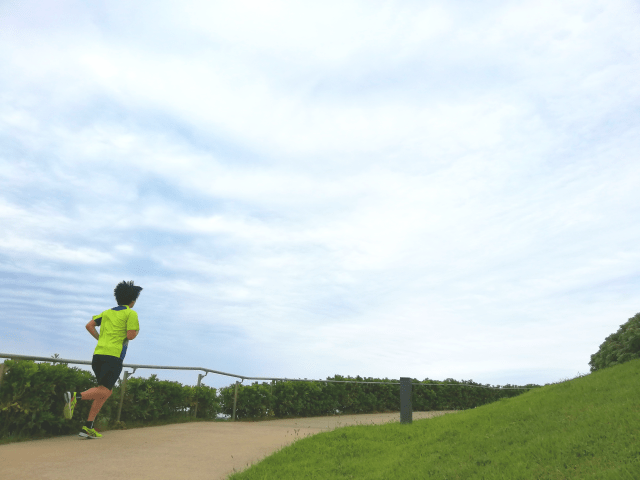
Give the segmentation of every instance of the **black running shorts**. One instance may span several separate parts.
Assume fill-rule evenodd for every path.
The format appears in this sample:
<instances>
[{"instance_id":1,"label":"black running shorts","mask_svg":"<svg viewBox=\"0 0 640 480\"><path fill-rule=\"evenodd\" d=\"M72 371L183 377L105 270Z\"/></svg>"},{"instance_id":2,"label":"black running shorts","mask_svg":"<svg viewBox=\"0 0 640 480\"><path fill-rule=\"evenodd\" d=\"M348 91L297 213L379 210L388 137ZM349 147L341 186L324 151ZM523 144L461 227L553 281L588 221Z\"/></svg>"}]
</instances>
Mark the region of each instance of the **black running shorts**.
<instances>
[{"instance_id":1,"label":"black running shorts","mask_svg":"<svg viewBox=\"0 0 640 480\"><path fill-rule=\"evenodd\" d=\"M123 363L120 358L108 355L93 355L92 364L92 368L97 379L98 385L102 385L111 390L112 390L115 384L118 379L123 368Z\"/></svg>"}]
</instances>

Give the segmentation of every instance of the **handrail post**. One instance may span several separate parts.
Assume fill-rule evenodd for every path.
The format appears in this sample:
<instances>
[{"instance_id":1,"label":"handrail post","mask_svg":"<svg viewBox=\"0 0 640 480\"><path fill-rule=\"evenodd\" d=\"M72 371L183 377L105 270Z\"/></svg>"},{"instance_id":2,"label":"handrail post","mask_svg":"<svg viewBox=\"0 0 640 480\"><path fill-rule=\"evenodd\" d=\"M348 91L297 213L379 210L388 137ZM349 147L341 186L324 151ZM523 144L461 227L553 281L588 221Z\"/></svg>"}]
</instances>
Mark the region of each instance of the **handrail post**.
<instances>
[{"instance_id":1,"label":"handrail post","mask_svg":"<svg viewBox=\"0 0 640 480\"><path fill-rule=\"evenodd\" d=\"M235 421L236 411L237 398L238 388L238 381L236 381L235 388L234 401L233 412L232 421Z\"/></svg>"},{"instance_id":2,"label":"handrail post","mask_svg":"<svg viewBox=\"0 0 640 480\"><path fill-rule=\"evenodd\" d=\"M123 380L121 384L121 395L120 402L118 410L117 418L116 422L120 422L121 413L124 397L126 386L127 379L131 373L125 371Z\"/></svg>"},{"instance_id":3,"label":"handrail post","mask_svg":"<svg viewBox=\"0 0 640 480\"><path fill-rule=\"evenodd\" d=\"M275 382L276 381L272 379L271 382L271 392L270 405L272 406L270 409L270 415L273 416L276 414L274 412L275 402L273 399L273 386Z\"/></svg>"},{"instance_id":4,"label":"handrail post","mask_svg":"<svg viewBox=\"0 0 640 480\"><path fill-rule=\"evenodd\" d=\"M194 417L197 417L198 402L198 398L196 395L196 403ZM203 378L203 374L199 374L198 377L198 381L197 386L200 387L201 383L201 379Z\"/></svg>"},{"instance_id":5,"label":"handrail post","mask_svg":"<svg viewBox=\"0 0 640 480\"><path fill-rule=\"evenodd\" d=\"M1 364L0 365L0 389L2 384L5 372L6 366L4 362Z\"/></svg>"}]
</instances>

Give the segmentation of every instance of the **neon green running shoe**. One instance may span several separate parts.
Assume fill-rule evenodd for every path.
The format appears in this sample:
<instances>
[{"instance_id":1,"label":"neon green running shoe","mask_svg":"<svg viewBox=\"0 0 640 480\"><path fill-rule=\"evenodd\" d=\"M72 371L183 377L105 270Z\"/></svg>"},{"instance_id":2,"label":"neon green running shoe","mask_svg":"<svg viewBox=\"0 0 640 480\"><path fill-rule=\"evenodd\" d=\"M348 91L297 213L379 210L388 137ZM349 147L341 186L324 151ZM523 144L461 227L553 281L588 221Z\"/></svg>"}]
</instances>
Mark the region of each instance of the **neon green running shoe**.
<instances>
[{"instance_id":1,"label":"neon green running shoe","mask_svg":"<svg viewBox=\"0 0 640 480\"><path fill-rule=\"evenodd\" d=\"M89 429L88 427L84 426L83 427L83 431L79 433L80 437L92 439L93 438L99 438L103 437L103 435L99 433L94 429Z\"/></svg>"},{"instance_id":2,"label":"neon green running shoe","mask_svg":"<svg viewBox=\"0 0 640 480\"><path fill-rule=\"evenodd\" d=\"M77 401L76 398L76 392L66 392L64 395L66 404L64 408L64 415L66 419L72 419L74 409Z\"/></svg>"}]
</instances>

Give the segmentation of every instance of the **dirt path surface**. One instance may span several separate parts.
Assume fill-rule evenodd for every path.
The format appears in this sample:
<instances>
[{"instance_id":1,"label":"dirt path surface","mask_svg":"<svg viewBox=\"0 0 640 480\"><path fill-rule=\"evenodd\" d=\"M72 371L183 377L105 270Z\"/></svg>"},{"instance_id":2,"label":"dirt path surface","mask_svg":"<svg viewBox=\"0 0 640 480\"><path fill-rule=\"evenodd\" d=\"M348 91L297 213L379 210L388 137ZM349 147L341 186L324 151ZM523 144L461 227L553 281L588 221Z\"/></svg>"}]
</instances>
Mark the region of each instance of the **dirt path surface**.
<instances>
[{"instance_id":1,"label":"dirt path surface","mask_svg":"<svg viewBox=\"0 0 640 480\"><path fill-rule=\"evenodd\" d=\"M382 424L400 421L400 412L395 413L351 415L275 420L256 422L204 422L168 425L127 430L105 431L100 439L84 439L76 435L4 445L0 445L0 469L2 478L14 480L65 480L86 476L94 480L154 480L175 479L212 480L225 479L231 474L245 469L300 438L346 426L364 424ZM430 412L413 412L412 419L417 420L439 416L456 411L434 411Z\"/></svg>"}]
</instances>

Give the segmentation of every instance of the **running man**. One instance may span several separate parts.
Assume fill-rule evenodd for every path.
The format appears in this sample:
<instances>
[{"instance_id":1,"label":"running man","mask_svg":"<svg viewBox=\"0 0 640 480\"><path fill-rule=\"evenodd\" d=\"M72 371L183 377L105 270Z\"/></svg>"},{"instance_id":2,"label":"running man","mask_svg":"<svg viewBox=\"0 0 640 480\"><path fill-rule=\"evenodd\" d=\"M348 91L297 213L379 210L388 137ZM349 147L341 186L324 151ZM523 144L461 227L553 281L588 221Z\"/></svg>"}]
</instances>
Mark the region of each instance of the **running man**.
<instances>
[{"instance_id":1,"label":"running man","mask_svg":"<svg viewBox=\"0 0 640 480\"><path fill-rule=\"evenodd\" d=\"M86 423L78 436L86 438L99 438L103 436L93 428L94 421L101 408L112 393L112 389L120 375L129 341L135 339L139 331L139 325L137 313L132 310L143 287L135 286L133 281L128 282L122 281L114 288L114 293L118 306L105 311L98 315L93 316L91 321L86 326L87 330L98 341L92 360L92 367L97 380L98 386L81 393L75 392L65 392L65 399L66 403L64 410L65 418L71 419L77 400L94 400ZM100 335L96 331L95 326L100 326Z\"/></svg>"}]
</instances>

